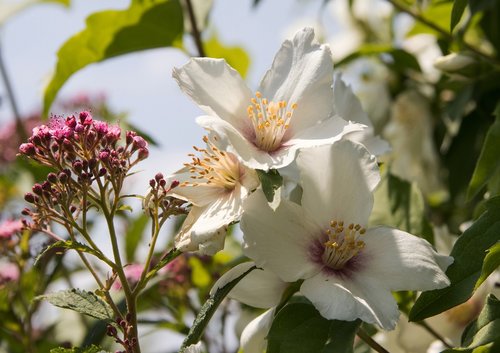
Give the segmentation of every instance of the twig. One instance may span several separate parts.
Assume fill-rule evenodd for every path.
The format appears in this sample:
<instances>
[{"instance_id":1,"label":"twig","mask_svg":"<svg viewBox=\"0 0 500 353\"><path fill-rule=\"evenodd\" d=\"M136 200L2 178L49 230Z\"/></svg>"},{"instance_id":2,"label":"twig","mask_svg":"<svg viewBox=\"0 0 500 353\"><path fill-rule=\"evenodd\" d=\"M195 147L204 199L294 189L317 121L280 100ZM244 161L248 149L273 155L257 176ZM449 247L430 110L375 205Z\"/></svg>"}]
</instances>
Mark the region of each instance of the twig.
<instances>
[{"instance_id":1,"label":"twig","mask_svg":"<svg viewBox=\"0 0 500 353\"><path fill-rule=\"evenodd\" d=\"M14 116L16 124L16 129L20 139L24 141L27 137L27 135L23 125L21 117L11 84L2 55L2 47L0 41L0 72L5 85L7 96L11 106Z\"/></svg>"},{"instance_id":2,"label":"twig","mask_svg":"<svg viewBox=\"0 0 500 353\"><path fill-rule=\"evenodd\" d=\"M191 26L192 35L196 45L198 52L198 56L200 57L204 57L206 56L201 38L201 34L200 33L197 25L191 0L185 0Z\"/></svg>"},{"instance_id":3,"label":"twig","mask_svg":"<svg viewBox=\"0 0 500 353\"><path fill-rule=\"evenodd\" d=\"M415 322L415 323L421 326L433 336L440 341L448 348L453 348L453 346L446 338L442 336L424 321L422 320L423 321Z\"/></svg>"},{"instance_id":4,"label":"twig","mask_svg":"<svg viewBox=\"0 0 500 353\"><path fill-rule=\"evenodd\" d=\"M451 33L422 16L399 3L397 0L386 0L391 4L397 9L401 12L405 13L409 15L419 22L423 24L437 32L442 36L446 38L450 41L455 41L455 37ZM491 62L498 64L498 60L484 53L474 46L465 41L462 37L461 43L465 48Z\"/></svg>"},{"instance_id":5,"label":"twig","mask_svg":"<svg viewBox=\"0 0 500 353\"><path fill-rule=\"evenodd\" d=\"M376 351L380 353L391 353L388 351L374 340L373 339L369 334L360 327L357 332L357 336L360 338L372 348Z\"/></svg>"}]
</instances>

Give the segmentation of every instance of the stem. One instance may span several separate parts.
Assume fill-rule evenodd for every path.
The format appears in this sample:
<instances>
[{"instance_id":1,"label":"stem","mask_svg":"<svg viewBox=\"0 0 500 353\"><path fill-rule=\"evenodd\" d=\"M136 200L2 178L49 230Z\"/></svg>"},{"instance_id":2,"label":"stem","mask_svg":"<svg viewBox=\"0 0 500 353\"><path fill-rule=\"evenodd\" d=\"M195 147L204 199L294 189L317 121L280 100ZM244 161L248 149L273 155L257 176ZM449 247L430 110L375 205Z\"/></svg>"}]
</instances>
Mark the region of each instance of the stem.
<instances>
[{"instance_id":1,"label":"stem","mask_svg":"<svg viewBox=\"0 0 500 353\"><path fill-rule=\"evenodd\" d=\"M185 0L186 5L190 22L191 26L192 34L194 40L198 51L198 56L200 57L204 57L206 56L201 38L201 34L200 33L197 25L191 0Z\"/></svg>"},{"instance_id":2,"label":"stem","mask_svg":"<svg viewBox=\"0 0 500 353\"><path fill-rule=\"evenodd\" d=\"M25 131L19 111L18 107L17 102L14 95L12 86L6 68L5 64L3 60L2 54L1 41L0 44L0 72L5 85L6 90L8 99L10 103L14 116L16 122L16 126L17 132L20 138L23 142L27 137L26 131Z\"/></svg>"},{"instance_id":3,"label":"stem","mask_svg":"<svg viewBox=\"0 0 500 353\"><path fill-rule=\"evenodd\" d=\"M433 336L440 341L448 348L453 348L453 346L446 338L442 336L430 326L429 325L428 323L423 320L419 322L414 322L417 324L421 326Z\"/></svg>"},{"instance_id":4,"label":"stem","mask_svg":"<svg viewBox=\"0 0 500 353\"><path fill-rule=\"evenodd\" d=\"M391 353L388 351L374 340L373 339L369 334L360 327L357 332L357 336L360 338L372 348L376 351L380 353Z\"/></svg>"},{"instance_id":5,"label":"stem","mask_svg":"<svg viewBox=\"0 0 500 353\"><path fill-rule=\"evenodd\" d=\"M427 19L421 15L400 4L397 0L386 0L391 4L397 9L401 12L405 13L409 15L419 22L423 24L437 32L442 36L447 39L451 42L455 41L454 37L451 33ZM484 53L474 46L465 41L463 38L460 42L465 48L489 61L494 63L498 63L497 59L488 55L489 54Z\"/></svg>"}]
</instances>

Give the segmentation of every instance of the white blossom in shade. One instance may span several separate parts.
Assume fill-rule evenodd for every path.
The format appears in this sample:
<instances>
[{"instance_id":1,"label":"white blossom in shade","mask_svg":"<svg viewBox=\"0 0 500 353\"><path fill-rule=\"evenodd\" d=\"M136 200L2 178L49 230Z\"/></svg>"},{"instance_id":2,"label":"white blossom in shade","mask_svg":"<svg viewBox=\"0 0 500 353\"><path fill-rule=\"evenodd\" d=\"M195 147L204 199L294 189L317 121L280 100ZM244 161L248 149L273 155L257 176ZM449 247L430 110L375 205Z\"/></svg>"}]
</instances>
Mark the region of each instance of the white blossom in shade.
<instances>
[{"instance_id":1,"label":"white blossom in shade","mask_svg":"<svg viewBox=\"0 0 500 353\"><path fill-rule=\"evenodd\" d=\"M232 152L250 168L267 170L271 168L280 168L292 163L299 148L332 143L340 139L346 133L362 129L362 125L351 123L332 115L333 85L333 63L329 47L315 42L313 29L307 28L298 32L292 40L286 40L276 55L271 68L264 76L256 93L252 93L238 73L222 59L194 58L181 68L174 69L173 76L183 91L194 100L207 115L198 117L197 122L205 128L227 138L228 151Z\"/></svg>"},{"instance_id":2,"label":"white blossom in shade","mask_svg":"<svg viewBox=\"0 0 500 353\"><path fill-rule=\"evenodd\" d=\"M373 190L380 180L377 162L362 145L345 140L332 145L301 150L297 158L303 192L300 206L284 199L274 211L268 205L263 193L256 191L246 200L241 224L244 235L244 252L257 266L273 272L285 282L303 281L299 291L307 297L325 318L351 321L358 318L366 322L376 324L385 329L393 329L399 317L398 307L390 291L407 290L428 290L446 287L450 283L444 271L454 261L451 257L438 255L427 241L402 231L384 226L366 229L366 225L373 206Z\"/></svg>"},{"instance_id":3,"label":"white blossom in shade","mask_svg":"<svg viewBox=\"0 0 500 353\"><path fill-rule=\"evenodd\" d=\"M433 197L437 200L447 199L447 194L441 182L439 173L440 169L439 159L433 137L433 118L428 100L417 91L409 90L399 95L392 107L391 120L386 126L383 132L384 137L389 141L393 149L391 154L388 158L391 172L400 178L417 183L419 187L427 198Z\"/></svg>"},{"instance_id":4,"label":"white blossom in shade","mask_svg":"<svg viewBox=\"0 0 500 353\"><path fill-rule=\"evenodd\" d=\"M333 89L334 89L334 113L346 120L365 125L367 127L360 131L355 131L347 134L342 138L363 144L372 154L381 155L390 151L390 147L387 141L375 135L373 124L367 114L363 109L361 103L352 90L352 88L343 81L340 72L335 77Z\"/></svg>"},{"instance_id":5,"label":"white blossom in shade","mask_svg":"<svg viewBox=\"0 0 500 353\"><path fill-rule=\"evenodd\" d=\"M207 147L203 148L194 147L196 153L189 155L192 159L191 163L186 163L184 168L172 175L170 179L179 181L179 185L171 191L172 195L191 203L192 207L188 215L175 239L175 246L182 251L194 251L198 250L202 253L212 255L223 248L227 227L231 223L239 220L243 210L242 205L243 200L259 185L259 180L255 171L246 167L230 152L223 151L217 146L219 140L214 134L211 138L203 137Z\"/></svg>"}]
</instances>

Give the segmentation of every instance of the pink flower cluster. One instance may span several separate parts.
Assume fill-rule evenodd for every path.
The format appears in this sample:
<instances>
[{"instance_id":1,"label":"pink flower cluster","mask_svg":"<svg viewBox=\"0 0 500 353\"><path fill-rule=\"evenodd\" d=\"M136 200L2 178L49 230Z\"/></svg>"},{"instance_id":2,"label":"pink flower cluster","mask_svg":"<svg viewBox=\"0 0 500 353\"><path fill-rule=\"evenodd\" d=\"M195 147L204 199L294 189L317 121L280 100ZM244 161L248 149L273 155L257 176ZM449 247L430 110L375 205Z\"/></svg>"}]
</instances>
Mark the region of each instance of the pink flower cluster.
<instances>
[{"instance_id":1,"label":"pink flower cluster","mask_svg":"<svg viewBox=\"0 0 500 353\"><path fill-rule=\"evenodd\" d=\"M0 226L0 240L10 240L13 235L21 231L25 226L22 220L18 219L14 219L16 220L7 220L1 223Z\"/></svg>"},{"instance_id":2,"label":"pink flower cluster","mask_svg":"<svg viewBox=\"0 0 500 353\"><path fill-rule=\"evenodd\" d=\"M55 171L47 175L47 180L34 185L31 192L25 195L25 201L36 205L38 210L36 214L25 208L23 214L32 216L36 223L50 217L50 209L59 206L66 214L66 210L74 213L81 207L82 193L86 193L90 186L97 180L104 178L100 185L106 184L110 180L113 187L120 188L131 167L140 161L148 157L148 144L143 138L132 131L126 132L125 146L119 145L122 130L117 126L101 121L94 120L88 111L82 111L78 116L72 115L65 118L58 117L52 118L49 124L35 127L31 137L19 147L20 154L41 164L51 167Z\"/></svg>"}]
</instances>

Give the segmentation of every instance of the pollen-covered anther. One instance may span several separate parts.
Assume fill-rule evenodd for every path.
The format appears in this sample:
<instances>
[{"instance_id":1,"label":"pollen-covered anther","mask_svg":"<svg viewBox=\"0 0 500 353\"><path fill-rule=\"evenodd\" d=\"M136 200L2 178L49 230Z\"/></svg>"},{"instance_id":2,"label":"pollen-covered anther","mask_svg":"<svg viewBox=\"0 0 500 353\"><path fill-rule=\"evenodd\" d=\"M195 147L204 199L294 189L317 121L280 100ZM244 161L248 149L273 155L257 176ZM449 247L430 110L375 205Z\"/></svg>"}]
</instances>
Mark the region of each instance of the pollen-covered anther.
<instances>
[{"instance_id":1,"label":"pollen-covered anther","mask_svg":"<svg viewBox=\"0 0 500 353\"><path fill-rule=\"evenodd\" d=\"M185 181L179 185L181 187L202 185L223 188L228 190L232 190L240 180L241 176L241 168L238 160L234 155L225 153L217 148L207 136L203 136L203 140L207 145L207 149L194 146L192 148L202 156L197 157L195 154L189 154L192 160L188 163L183 164L187 167L190 174L190 179L196 180L196 182Z\"/></svg>"},{"instance_id":2,"label":"pollen-covered anther","mask_svg":"<svg viewBox=\"0 0 500 353\"><path fill-rule=\"evenodd\" d=\"M345 226L343 221L332 220L330 223L330 228L324 232L328 236L328 240L324 243L323 262L325 266L336 270L343 268L346 263L360 252L365 247L365 243L360 238L366 231L361 225L352 223Z\"/></svg>"},{"instance_id":3,"label":"pollen-covered anther","mask_svg":"<svg viewBox=\"0 0 500 353\"><path fill-rule=\"evenodd\" d=\"M290 105L285 101L277 101L279 102L270 101L266 98L262 98L262 94L256 91L255 98L251 98L251 104L247 108L248 116L252 123L255 134L255 139L254 143L263 150L270 152L274 151L280 147L284 136L290 125L290 121L293 115L293 111L297 108L296 102Z\"/></svg>"}]
</instances>

